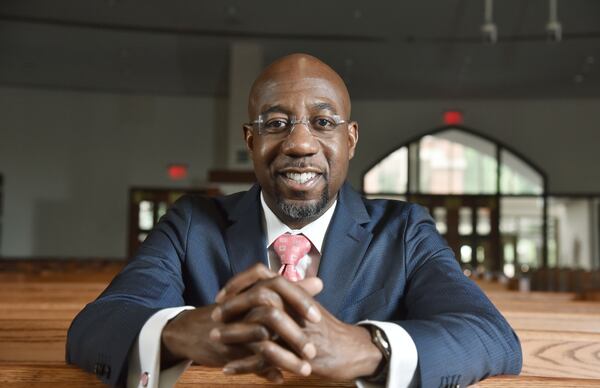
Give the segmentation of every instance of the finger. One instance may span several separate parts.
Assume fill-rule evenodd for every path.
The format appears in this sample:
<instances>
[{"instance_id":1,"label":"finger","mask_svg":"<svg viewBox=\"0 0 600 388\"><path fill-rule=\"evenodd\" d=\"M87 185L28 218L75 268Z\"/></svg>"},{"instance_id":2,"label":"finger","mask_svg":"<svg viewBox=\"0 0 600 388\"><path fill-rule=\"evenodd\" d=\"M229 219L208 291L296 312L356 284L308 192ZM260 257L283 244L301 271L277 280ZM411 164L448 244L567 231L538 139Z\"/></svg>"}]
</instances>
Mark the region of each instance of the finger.
<instances>
[{"instance_id":1,"label":"finger","mask_svg":"<svg viewBox=\"0 0 600 388\"><path fill-rule=\"evenodd\" d=\"M266 362L274 367L304 376L310 375L312 371L310 364L305 360L299 358L292 352L271 341L263 341L246 345L257 354L262 356Z\"/></svg>"},{"instance_id":2,"label":"finger","mask_svg":"<svg viewBox=\"0 0 600 388\"><path fill-rule=\"evenodd\" d=\"M259 306L270 306L278 308L282 310L285 308L283 301L279 295L273 290L267 287L254 287L249 290L223 302L222 304L217 306L211 313L211 318L217 322L228 322L246 313L253 308Z\"/></svg>"},{"instance_id":3,"label":"finger","mask_svg":"<svg viewBox=\"0 0 600 388\"><path fill-rule=\"evenodd\" d=\"M303 318L316 323L321 320L321 314L317 304L312 297L301 287L291 282L280 276L266 280L259 281L249 290L230 299L225 301L218 307L213 310L213 319L225 321L248 311L252 308L259 305L276 306L280 298ZM273 292L279 296L279 299L273 295Z\"/></svg>"},{"instance_id":4,"label":"finger","mask_svg":"<svg viewBox=\"0 0 600 388\"><path fill-rule=\"evenodd\" d=\"M234 323L218 328L213 328L209 334L209 338L214 341L218 341L224 344L230 344L254 342L266 340L269 338L269 332L263 325L256 323Z\"/></svg>"},{"instance_id":5,"label":"finger","mask_svg":"<svg viewBox=\"0 0 600 388\"><path fill-rule=\"evenodd\" d=\"M232 361L225 365L223 369L223 372L228 375L250 373L254 373L275 383L283 383L283 375L278 369L267 365L263 357L257 354L238 360Z\"/></svg>"},{"instance_id":6,"label":"finger","mask_svg":"<svg viewBox=\"0 0 600 388\"><path fill-rule=\"evenodd\" d=\"M263 371L255 373L257 374L257 375L265 378L268 380L277 384L281 384L284 380L283 375L279 369L273 367L269 368L268 368Z\"/></svg>"},{"instance_id":7,"label":"finger","mask_svg":"<svg viewBox=\"0 0 600 388\"><path fill-rule=\"evenodd\" d=\"M220 290L215 299L216 303L220 303L228 298L236 295L245 289L251 286L259 280L271 278L277 276L277 274L271 271L262 263L257 263L249 269L241 273L229 280L227 284Z\"/></svg>"},{"instance_id":8,"label":"finger","mask_svg":"<svg viewBox=\"0 0 600 388\"><path fill-rule=\"evenodd\" d=\"M223 368L223 373L228 375L250 373L259 373L263 372L267 366L265 360L260 354L254 354L247 357L232 361L228 362Z\"/></svg>"},{"instance_id":9,"label":"finger","mask_svg":"<svg viewBox=\"0 0 600 388\"><path fill-rule=\"evenodd\" d=\"M296 284L303 288L309 295L314 296L321 292L323 288L323 283L321 279L316 277L309 277L296 282Z\"/></svg>"},{"instance_id":10,"label":"finger","mask_svg":"<svg viewBox=\"0 0 600 388\"><path fill-rule=\"evenodd\" d=\"M315 345L309 341L307 337L295 321L286 313L279 309L271 307L256 307L246 316L245 320L249 322L259 323L269 328L272 332L276 334L298 354L303 356L308 359L313 359L317 353Z\"/></svg>"}]
</instances>

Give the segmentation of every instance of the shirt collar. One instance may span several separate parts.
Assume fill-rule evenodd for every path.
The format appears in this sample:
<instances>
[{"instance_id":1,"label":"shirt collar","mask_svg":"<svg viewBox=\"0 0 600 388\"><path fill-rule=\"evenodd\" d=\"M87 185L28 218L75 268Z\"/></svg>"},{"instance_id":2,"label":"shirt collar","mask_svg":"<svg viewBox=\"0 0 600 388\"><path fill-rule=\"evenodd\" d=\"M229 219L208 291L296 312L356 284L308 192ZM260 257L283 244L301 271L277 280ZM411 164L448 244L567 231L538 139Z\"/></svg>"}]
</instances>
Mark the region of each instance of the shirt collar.
<instances>
[{"instance_id":1,"label":"shirt collar","mask_svg":"<svg viewBox=\"0 0 600 388\"><path fill-rule=\"evenodd\" d=\"M298 234L302 234L308 238L320 254L325 236L326 233L337 204L337 199L328 210L317 219L300 229L295 230L290 228L285 224L276 216L265 202L262 191L261 192L260 197L262 206L267 235L267 248L281 235L285 233Z\"/></svg>"}]
</instances>

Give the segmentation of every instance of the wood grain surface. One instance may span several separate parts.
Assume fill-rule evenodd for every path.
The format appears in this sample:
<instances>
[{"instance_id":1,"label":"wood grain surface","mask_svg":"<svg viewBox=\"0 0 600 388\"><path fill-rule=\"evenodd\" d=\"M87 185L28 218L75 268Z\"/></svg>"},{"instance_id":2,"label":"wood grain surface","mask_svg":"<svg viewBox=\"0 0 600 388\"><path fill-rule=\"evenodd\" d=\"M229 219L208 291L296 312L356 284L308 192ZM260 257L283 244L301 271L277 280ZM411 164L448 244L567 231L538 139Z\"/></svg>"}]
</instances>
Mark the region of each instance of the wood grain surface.
<instances>
[{"instance_id":1,"label":"wood grain surface","mask_svg":"<svg viewBox=\"0 0 600 388\"><path fill-rule=\"evenodd\" d=\"M84 387L104 387L96 377L72 366L56 364L20 364L0 363L0 387L63 387L67 388ZM353 382L344 382L330 381L313 377L307 378L284 374L284 385L271 384L263 379L251 375L235 376L224 376L220 370L193 366L181 378L175 387L229 387L236 388L257 386L312 387L354 387ZM600 380L577 378L557 378L537 376L498 376L487 379L472 386L478 388L516 387L551 388L600 387Z\"/></svg>"},{"instance_id":2,"label":"wood grain surface","mask_svg":"<svg viewBox=\"0 0 600 388\"><path fill-rule=\"evenodd\" d=\"M74 316L88 303L99 295L106 286L106 281L76 282L72 280L46 282L38 279L34 281L0 281L0 386L29 387L56 387L101 386L94 376L64 364L66 332ZM576 295L565 293L525 293L503 290L496 285L486 288L484 284L483 288L505 316L520 338L523 347L524 361L522 377L494 377L476 385L478 387L505 387L509 386L546 387L600 387L600 302L574 300ZM264 386L266 381L252 376L226 377L218 370L199 367L193 367L180 378L179 387L196 386L202 387L213 386L241 387L246 386ZM350 383L336 382L286 375L287 381L285 386L304 387L315 386L338 387L354 386Z\"/></svg>"}]
</instances>

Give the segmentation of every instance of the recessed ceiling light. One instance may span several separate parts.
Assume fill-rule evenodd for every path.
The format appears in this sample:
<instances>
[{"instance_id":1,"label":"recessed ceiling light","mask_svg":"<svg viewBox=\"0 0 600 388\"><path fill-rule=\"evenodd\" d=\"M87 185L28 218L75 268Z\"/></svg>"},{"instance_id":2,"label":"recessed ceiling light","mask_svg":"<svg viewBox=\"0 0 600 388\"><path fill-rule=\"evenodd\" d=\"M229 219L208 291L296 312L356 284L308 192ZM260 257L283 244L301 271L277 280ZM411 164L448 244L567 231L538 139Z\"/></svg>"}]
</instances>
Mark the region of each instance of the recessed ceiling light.
<instances>
[{"instance_id":1,"label":"recessed ceiling light","mask_svg":"<svg viewBox=\"0 0 600 388\"><path fill-rule=\"evenodd\" d=\"M577 74L576 76L575 74L573 81L578 84L581 84L584 80L584 76L581 74Z\"/></svg>"},{"instance_id":2,"label":"recessed ceiling light","mask_svg":"<svg viewBox=\"0 0 600 388\"><path fill-rule=\"evenodd\" d=\"M361 10L357 9L356 8L353 12L353 15L354 19L358 19L362 18L363 14Z\"/></svg>"}]
</instances>

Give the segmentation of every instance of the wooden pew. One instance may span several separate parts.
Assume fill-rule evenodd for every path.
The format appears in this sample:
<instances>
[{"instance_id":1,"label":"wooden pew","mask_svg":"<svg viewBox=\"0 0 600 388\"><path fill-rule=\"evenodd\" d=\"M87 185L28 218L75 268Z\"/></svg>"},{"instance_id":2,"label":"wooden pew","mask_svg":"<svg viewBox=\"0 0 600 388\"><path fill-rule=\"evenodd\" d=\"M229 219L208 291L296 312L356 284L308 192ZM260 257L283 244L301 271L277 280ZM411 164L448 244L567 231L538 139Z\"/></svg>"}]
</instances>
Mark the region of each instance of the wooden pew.
<instances>
[{"instance_id":1,"label":"wooden pew","mask_svg":"<svg viewBox=\"0 0 600 388\"><path fill-rule=\"evenodd\" d=\"M583 378L600 379L600 303L573 301L574 294L555 294L507 292L495 289L489 292L490 297L505 315L520 337L524 353L523 379L542 377L560 379L565 384L592 384L587 380L578 381ZM32 282L28 283L0 282L0 375L7 373L17 379L30 372L32 368L41 368L37 376L54 373L78 379L77 370L63 365L66 331L72 319L85 304L95 298L105 287L107 283L76 283L71 280L65 282ZM192 368L189 373L192 380L208 372ZM535 380L527 380L531 384L543 383L552 386L556 380ZM222 375L211 372L214 379L225 385ZM526 380L502 380L512 385ZM182 382L188 381L187 372ZM94 376L84 375L88 378L95 380ZM24 386L33 381L23 381Z\"/></svg>"},{"instance_id":2,"label":"wooden pew","mask_svg":"<svg viewBox=\"0 0 600 388\"><path fill-rule=\"evenodd\" d=\"M105 387L92 375L84 372L72 366L56 364L52 365L18 364L0 364L0 385L17 388L24 387L62 387L66 388L77 387ZM198 366L194 366L185 372L176 385L177 388L198 387L229 387L234 388L268 386L300 387L354 387L353 382L340 382L321 379L314 377L300 377L284 373L284 385L275 385L253 375L233 376L224 376L219 369L211 369ZM600 387L600 381L594 379L574 378L558 378L534 376L498 376L487 379L472 386L478 388L503 388L508 387L549 388L559 388Z\"/></svg>"}]
</instances>

